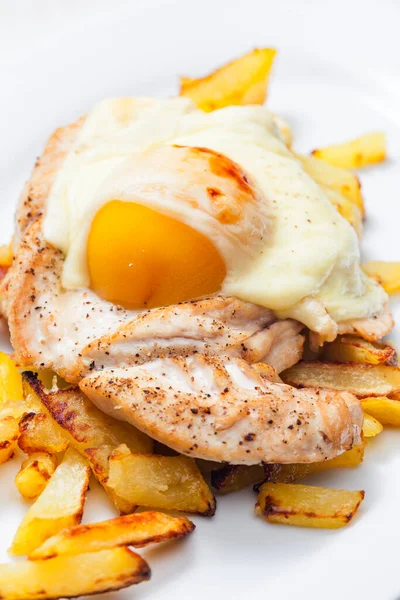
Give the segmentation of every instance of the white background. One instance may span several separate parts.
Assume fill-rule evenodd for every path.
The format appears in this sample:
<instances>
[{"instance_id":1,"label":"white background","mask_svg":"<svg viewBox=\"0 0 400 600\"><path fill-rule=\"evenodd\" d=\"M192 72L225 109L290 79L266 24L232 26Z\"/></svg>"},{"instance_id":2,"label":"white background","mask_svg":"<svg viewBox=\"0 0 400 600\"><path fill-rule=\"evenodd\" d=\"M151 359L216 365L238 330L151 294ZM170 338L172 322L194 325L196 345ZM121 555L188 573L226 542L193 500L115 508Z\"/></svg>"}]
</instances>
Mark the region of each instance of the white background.
<instances>
[{"instance_id":1,"label":"white background","mask_svg":"<svg viewBox=\"0 0 400 600\"><path fill-rule=\"evenodd\" d=\"M339 141L370 130L384 129L388 134L390 160L381 167L363 171L362 181L367 203L367 218L364 251L366 258L400 260L399 227L400 219L399 174L400 152L400 3L395 1L312 1L262 0L140 1L1 1L0 12L0 242L7 242L12 231L12 217L17 195L45 141L55 127L70 122L90 108L94 102L106 96L168 94L176 92L178 75L200 75L255 46L272 45L279 49L268 104L292 124L297 149L307 151L320 144ZM153 581L120 593L119 598L182 600L241 598L256 595L274 600L293 598L312 600L354 599L393 600L400 595L398 540L400 536L400 431L387 431L369 445L362 468L314 477L311 482L366 491L366 499L354 523L340 531L305 530L268 525L253 515L254 496L249 490L220 500L217 515L212 519L196 518L197 530L189 540L144 552L153 568ZM0 550L7 561L6 549L25 509L11 481L18 468L17 459L0 469ZM112 515L112 510L94 485L89 495L85 520Z\"/></svg>"}]
</instances>

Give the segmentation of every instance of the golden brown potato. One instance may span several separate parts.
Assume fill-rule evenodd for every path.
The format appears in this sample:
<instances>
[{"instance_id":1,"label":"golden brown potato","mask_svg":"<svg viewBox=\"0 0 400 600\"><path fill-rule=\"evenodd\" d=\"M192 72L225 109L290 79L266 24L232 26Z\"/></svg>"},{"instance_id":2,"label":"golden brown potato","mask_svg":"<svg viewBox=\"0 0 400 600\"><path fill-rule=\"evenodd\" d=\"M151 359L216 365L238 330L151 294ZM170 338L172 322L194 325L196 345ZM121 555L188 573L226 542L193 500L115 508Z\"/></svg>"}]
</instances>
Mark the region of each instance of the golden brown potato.
<instances>
[{"instance_id":1,"label":"golden brown potato","mask_svg":"<svg viewBox=\"0 0 400 600\"><path fill-rule=\"evenodd\" d=\"M400 262L376 261L372 261L361 265L365 273L380 283L388 294L396 293L400 291Z\"/></svg>"},{"instance_id":2,"label":"golden brown potato","mask_svg":"<svg viewBox=\"0 0 400 600\"><path fill-rule=\"evenodd\" d=\"M319 184L338 191L359 207L362 215L366 214L365 213L363 198L361 192L361 185L357 176L353 173L347 170L332 165L312 156L307 156L297 155L297 158L301 161L306 172Z\"/></svg>"},{"instance_id":3,"label":"golden brown potato","mask_svg":"<svg viewBox=\"0 0 400 600\"><path fill-rule=\"evenodd\" d=\"M356 232L358 237L361 239L363 228L363 220L362 213L358 205L357 205L341 193L326 186L321 186L324 190L329 200L335 207L341 216L347 220L352 225Z\"/></svg>"},{"instance_id":4,"label":"golden brown potato","mask_svg":"<svg viewBox=\"0 0 400 600\"><path fill-rule=\"evenodd\" d=\"M313 151L312 154L315 158L321 159L332 165L348 169L356 169L365 166L384 161L386 158L386 145L385 134L382 132L375 132L363 135L353 140L338 144L327 146Z\"/></svg>"},{"instance_id":5,"label":"golden brown potato","mask_svg":"<svg viewBox=\"0 0 400 600\"><path fill-rule=\"evenodd\" d=\"M15 535L10 551L13 555L28 555L50 537L56 534L63 529L80 523L82 516L89 480L90 471L86 461L74 449L68 448L62 461L55 471L44 491L30 508L21 523Z\"/></svg>"},{"instance_id":6,"label":"golden brown potato","mask_svg":"<svg viewBox=\"0 0 400 600\"><path fill-rule=\"evenodd\" d=\"M52 558L58 556L75 555L90 552L97 552L102 550L119 546L126 546L143 547L153 543L157 543L183 537L195 530L195 525L185 517L175 517L158 512L148 511L119 517L105 521L83 525L79 525L63 530L58 534L46 540L43 545L33 551L29 556L29 560L40 560Z\"/></svg>"},{"instance_id":7,"label":"golden brown potato","mask_svg":"<svg viewBox=\"0 0 400 600\"><path fill-rule=\"evenodd\" d=\"M21 375L14 361L4 352L0 352L0 412L1 416L12 416L18 419L26 410L26 408L23 395Z\"/></svg>"},{"instance_id":8,"label":"golden brown potato","mask_svg":"<svg viewBox=\"0 0 400 600\"><path fill-rule=\"evenodd\" d=\"M33 453L42 452L54 455L65 450L68 445L68 440L65 434L57 425L48 413L40 412L29 412L24 415L21 420L19 425L20 433L18 444L22 451L29 455Z\"/></svg>"},{"instance_id":9,"label":"golden brown potato","mask_svg":"<svg viewBox=\"0 0 400 600\"><path fill-rule=\"evenodd\" d=\"M365 412L379 421L382 425L386 425L398 427L400 426L400 400L392 400L386 397L377 397L375 398L366 398L362 400L362 407Z\"/></svg>"},{"instance_id":10,"label":"golden brown potato","mask_svg":"<svg viewBox=\"0 0 400 600\"><path fill-rule=\"evenodd\" d=\"M374 437L383 431L383 426L378 420L366 413L364 413L363 434L364 438L369 438Z\"/></svg>"},{"instance_id":11,"label":"golden brown potato","mask_svg":"<svg viewBox=\"0 0 400 600\"><path fill-rule=\"evenodd\" d=\"M184 456L174 456L140 455L131 453L127 446L122 445L111 454L109 461L110 465L108 485L116 494L132 504L158 509L173 510L212 516L215 512L216 505L214 497L203 478L194 460Z\"/></svg>"},{"instance_id":12,"label":"golden brown potato","mask_svg":"<svg viewBox=\"0 0 400 600\"><path fill-rule=\"evenodd\" d=\"M0 266L3 267L7 267L11 266L13 259L13 255L12 244L6 245L2 244L4 245L0 245Z\"/></svg>"},{"instance_id":13,"label":"golden brown potato","mask_svg":"<svg viewBox=\"0 0 400 600\"><path fill-rule=\"evenodd\" d=\"M26 499L36 499L43 491L54 472L57 465L56 458L45 452L38 452L30 455L22 464L20 469L15 478L15 485L22 496Z\"/></svg>"},{"instance_id":14,"label":"golden brown potato","mask_svg":"<svg viewBox=\"0 0 400 600\"><path fill-rule=\"evenodd\" d=\"M319 462L303 464L299 463L295 464L270 464L265 466L265 481L275 483L293 483L313 474L330 469L343 468L354 468L363 462L365 446L365 442L345 452L333 459Z\"/></svg>"},{"instance_id":15,"label":"golden brown potato","mask_svg":"<svg viewBox=\"0 0 400 600\"><path fill-rule=\"evenodd\" d=\"M70 435L71 444L75 444L79 450L83 451L87 448L98 448L106 445L115 448L119 445L124 443L130 447L133 452L150 452L153 447L153 440L132 426L112 418L96 408L90 400L77 388L71 388L64 390L46 391L40 381L34 376L24 373L24 378L38 397L56 423L66 432Z\"/></svg>"},{"instance_id":16,"label":"golden brown potato","mask_svg":"<svg viewBox=\"0 0 400 600\"><path fill-rule=\"evenodd\" d=\"M71 598L117 590L150 579L150 568L142 557L127 548L115 548L110 550L73 556L59 557L43 561L29 561L0 565L0 596L5 600L47 600L59 598Z\"/></svg>"},{"instance_id":17,"label":"golden brown potato","mask_svg":"<svg viewBox=\"0 0 400 600\"><path fill-rule=\"evenodd\" d=\"M255 484L263 480L265 475L263 466L259 465L245 466L247 465L225 465L212 471L211 474L211 481L212 487L222 494L234 492Z\"/></svg>"},{"instance_id":18,"label":"golden brown potato","mask_svg":"<svg viewBox=\"0 0 400 600\"><path fill-rule=\"evenodd\" d=\"M337 490L313 486L308 486L296 484L274 483L265 483L260 488L255 511L269 522L304 527L336 529L347 525L352 519L364 497L364 491L357 491Z\"/></svg>"},{"instance_id":19,"label":"golden brown potato","mask_svg":"<svg viewBox=\"0 0 400 600\"><path fill-rule=\"evenodd\" d=\"M335 362L351 362L373 364L385 363L393 366L397 366L397 358L395 348L381 343L372 343L354 335L343 335L337 337L333 342L325 344L322 350L322 359Z\"/></svg>"},{"instance_id":20,"label":"golden brown potato","mask_svg":"<svg viewBox=\"0 0 400 600\"><path fill-rule=\"evenodd\" d=\"M301 362L282 373L281 377L285 383L298 387L325 388L341 391L351 392L360 397L377 396L391 396L400 393L400 368L382 364L373 365L369 364L345 363L340 364L316 361L310 362L301 361Z\"/></svg>"},{"instance_id":21,"label":"golden brown potato","mask_svg":"<svg viewBox=\"0 0 400 600\"><path fill-rule=\"evenodd\" d=\"M111 452L121 444L126 444L132 451L143 453L151 452L153 448L153 440L130 425L114 419L108 416L95 407L89 399L77 388L72 388L50 392L45 390L43 385L33 373L23 373L24 380L31 391L39 400L48 412L63 437L77 450L86 457L96 477L106 490L120 512L127 513L133 512L135 506L118 497L113 490L110 490L107 482L108 478L109 465L108 460Z\"/></svg>"},{"instance_id":22,"label":"golden brown potato","mask_svg":"<svg viewBox=\"0 0 400 600\"><path fill-rule=\"evenodd\" d=\"M11 416L0 418L0 464L7 462L11 458L13 457L17 446L19 435L19 427L18 420Z\"/></svg>"},{"instance_id":23,"label":"golden brown potato","mask_svg":"<svg viewBox=\"0 0 400 600\"><path fill-rule=\"evenodd\" d=\"M196 78L189 77L185 76L180 76L179 80L180 86L180 95L183 95L183 92L188 89L191 85L197 81Z\"/></svg>"},{"instance_id":24,"label":"golden brown potato","mask_svg":"<svg viewBox=\"0 0 400 600\"><path fill-rule=\"evenodd\" d=\"M268 80L276 51L270 48L255 49L255 50L225 65L204 78L197 79L187 78L181 78L181 86L180 95L191 98L199 108L207 112L232 105L263 104L265 100Z\"/></svg>"}]
</instances>

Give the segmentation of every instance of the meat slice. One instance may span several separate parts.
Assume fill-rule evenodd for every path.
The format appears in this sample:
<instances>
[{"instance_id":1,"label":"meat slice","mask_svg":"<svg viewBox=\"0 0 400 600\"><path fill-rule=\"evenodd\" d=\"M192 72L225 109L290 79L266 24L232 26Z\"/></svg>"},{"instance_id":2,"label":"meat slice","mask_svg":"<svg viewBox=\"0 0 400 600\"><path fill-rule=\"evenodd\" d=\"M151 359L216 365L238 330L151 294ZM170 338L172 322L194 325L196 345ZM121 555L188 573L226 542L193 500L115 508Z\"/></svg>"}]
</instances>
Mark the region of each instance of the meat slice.
<instances>
[{"instance_id":1,"label":"meat slice","mask_svg":"<svg viewBox=\"0 0 400 600\"><path fill-rule=\"evenodd\" d=\"M272 338L269 352L259 359L272 366L279 373L287 369L289 365L294 366L303 356L304 336L299 333L303 328L299 322L289 319L281 321L277 321L269 327L270 334ZM253 342L255 336L248 341L248 344Z\"/></svg>"},{"instance_id":2,"label":"meat slice","mask_svg":"<svg viewBox=\"0 0 400 600\"><path fill-rule=\"evenodd\" d=\"M45 243L41 231L41 218L29 225L19 245L17 258L2 283L1 296L3 313L7 319L15 355L19 363L42 368L52 368L63 376L75 371L80 350L92 340L118 328L121 324L132 318L133 314L102 300L89 290L66 291L61 289L60 277L64 258L62 253Z\"/></svg>"},{"instance_id":3,"label":"meat slice","mask_svg":"<svg viewBox=\"0 0 400 600\"><path fill-rule=\"evenodd\" d=\"M91 370L134 365L167 355L187 356L199 352L210 356L223 355L240 356L252 363L270 357L272 365L279 371L293 365L301 358L303 342L302 324L292 320L277 321L272 311L232 297L220 296L139 312L125 310L100 298L89 290L62 290L60 279L63 261L62 253L43 242L40 217L28 226L18 248L18 261L14 261L11 275L7 274L3 283L2 310L7 317L16 358L22 364L54 369L68 381L76 383Z\"/></svg>"},{"instance_id":4,"label":"meat slice","mask_svg":"<svg viewBox=\"0 0 400 600\"><path fill-rule=\"evenodd\" d=\"M304 337L300 335L303 325L294 320L277 321L272 312L264 308L245 302L233 297L216 296L200 300L146 311L108 335L89 343L81 352L81 374L88 372L89 366L93 369L105 369L115 367L127 367L144 363L155 358L170 356L188 356L198 353L208 356L235 356L244 358L251 363L266 360L279 371L288 364L293 365L301 358Z\"/></svg>"},{"instance_id":5,"label":"meat slice","mask_svg":"<svg viewBox=\"0 0 400 600\"><path fill-rule=\"evenodd\" d=\"M394 321L388 306L386 305L385 310L379 315L373 317L344 322L340 323L338 333L341 334L355 334L371 342L376 342L382 339L382 337L390 332L394 325Z\"/></svg>"},{"instance_id":6,"label":"meat slice","mask_svg":"<svg viewBox=\"0 0 400 600\"><path fill-rule=\"evenodd\" d=\"M80 384L81 389L100 409L116 418L127 421L157 440L184 454L200 458L236 464L256 464L262 462L288 463L321 461L332 458L359 443L363 418L359 401L350 393L338 393L326 390L295 389L285 384L271 382L270 369L256 369L240 358L220 359L196 355L188 358L178 357L152 360L140 366L96 372L84 378Z\"/></svg>"}]
</instances>

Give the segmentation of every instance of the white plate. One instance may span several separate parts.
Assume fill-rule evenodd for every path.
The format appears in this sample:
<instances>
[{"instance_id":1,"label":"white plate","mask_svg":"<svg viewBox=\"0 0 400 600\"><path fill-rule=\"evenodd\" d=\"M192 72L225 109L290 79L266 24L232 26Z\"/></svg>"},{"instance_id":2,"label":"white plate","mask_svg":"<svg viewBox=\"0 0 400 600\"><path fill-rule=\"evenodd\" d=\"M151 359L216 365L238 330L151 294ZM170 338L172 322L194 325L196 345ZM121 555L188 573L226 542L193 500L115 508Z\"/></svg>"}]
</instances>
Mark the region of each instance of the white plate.
<instances>
[{"instance_id":1,"label":"white plate","mask_svg":"<svg viewBox=\"0 0 400 600\"><path fill-rule=\"evenodd\" d=\"M332 2L203 0L114 2L26 2L2 3L0 10L0 58L1 80L0 109L0 200L1 206L0 241L7 242L12 230L12 216L17 195L50 131L84 113L95 101L110 95L169 94L176 90L177 74L200 74L256 45L275 45L280 51L271 84L269 106L293 124L296 148L308 151L318 144L339 141L370 130L382 129L388 132L390 160L383 166L362 172L368 214L364 247L367 258L399 259L400 71L399 4L394 2ZM312 483L366 490L366 499L354 523L340 531L316 531L268 525L253 515L254 495L249 490L219 500L217 515L212 519L196 518L197 530L189 540L145 551L154 572L151 582L120 593L119 598L178 600L237 598L260 595L275 600L288 598L390 600L400 597L397 542L400 535L400 432L388 431L368 446L365 463L357 469L313 477ZM18 459L0 468L1 559L7 560L6 549L26 508L11 481L18 467ZM114 513L98 489L90 490L85 519L106 517Z\"/></svg>"}]
</instances>

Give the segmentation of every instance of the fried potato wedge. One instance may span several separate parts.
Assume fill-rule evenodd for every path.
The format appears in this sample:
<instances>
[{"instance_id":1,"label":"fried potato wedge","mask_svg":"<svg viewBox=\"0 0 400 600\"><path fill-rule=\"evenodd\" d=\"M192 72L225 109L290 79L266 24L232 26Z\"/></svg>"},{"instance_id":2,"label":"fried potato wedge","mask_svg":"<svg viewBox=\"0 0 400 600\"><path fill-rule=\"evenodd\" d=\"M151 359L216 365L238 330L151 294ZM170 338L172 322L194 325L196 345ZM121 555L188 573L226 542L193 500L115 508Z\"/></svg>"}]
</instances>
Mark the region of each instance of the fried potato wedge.
<instances>
[{"instance_id":1,"label":"fried potato wedge","mask_svg":"<svg viewBox=\"0 0 400 600\"><path fill-rule=\"evenodd\" d=\"M363 216L365 213L364 203L361 191L361 185L357 176L348 170L333 166L326 162L312 156L307 156L297 155L297 158L302 162L304 170L319 184L338 191L352 202L358 206Z\"/></svg>"},{"instance_id":2,"label":"fried potato wedge","mask_svg":"<svg viewBox=\"0 0 400 600\"><path fill-rule=\"evenodd\" d=\"M194 460L184 456L134 455L126 446L122 445L111 454L109 461L110 462L108 486L120 497L133 504L157 509L172 510L211 516L215 513L216 504L215 499L202 476Z\"/></svg>"},{"instance_id":3,"label":"fried potato wedge","mask_svg":"<svg viewBox=\"0 0 400 600\"><path fill-rule=\"evenodd\" d=\"M199 79L181 78L181 86L180 95L191 98L199 108L207 112L233 105L263 104L266 97L268 79L277 50L269 48L256 49L229 63L205 77Z\"/></svg>"},{"instance_id":4,"label":"fried potato wedge","mask_svg":"<svg viewBox=\"0 0 400 600\"><path fill-rule=\"evenodd\" d=\"M352 519L364 497L364 491L357 491L337 490L326 488L296 484L274 483L264 483L260 489L256 506L256 513L270 522L303 527L336 529L347 525Z\"/></svg>"},{"instance_id":5,"label":"fried potato wedge","mask_svg":"<svg viewBox=\"0 0 400 600\"><path fill-rule=\"evenodd\" d=\"M10 267L12 263L13 259L13 254L12 245L11 243L7 245L2 244L1 246L0 244L0 267Z\"/></svg>"},{"instance_id":6,"label":"fried potato wedge","mask_svg":"<svg viewBox=\"0 0 400 600\"><path fill-rule=\"evenodd\" d=\"M395 348L381 343L372 343L367 341L362 338L352 335L343 335L338 337L332 342L324 345L322 352L322 359L335 362L351 362L373 364L388 364L393 366L397 366L397 358Z\"/></svg>"},{"instance_id":7,"label":"fried potato wedge","mask_svg":"<svg viewBox=\"0 0 400 600\"><path fill-rule=\"evenodd\" d=\"M0 418L0 464L7 462L11 458L12 458L16 450L19 436L19 427L18 420L11 416Z\"/></svg>"},{"instance_id":8,"label":"fried potato wedge","mask_svg":"<svg viewBox=\"0 0 400 600\"><path fill-rule=\"evenodd\" d=\"M363 409L368 415L373 417L379 421L382 425L386 425L398 427L400 426L400 400L392 400L386 397L378 397L376 398L366 398L362 400L362 405Z\"/></svg>"},{"instance_id":9,"label":"fried potato wedge","mask_svg":"<svg viewBox=\"0 0 400 600\"><path fill-rule=\"evenodd\" d=\"M265 476L264 471L264 467L260 465L254 465L250 466L242 465L225 465L211 472L211 486L221 494L224 494L238 491L263 480Z\"/></svg>"},{"instance_id":10,"label":"fried potato wedge","mask_svg":"<svg viewBox=\"0 0 400 600\"><path fill-rule=\"evenodd\" d=\"M355 230L359 238L361 238L363 230L363 220L362 213L358 205L357 205L341 193L326 186L322 186L330 202L334 205L341 216L346 219Z\"/></svg>"},{"instance_id":11,"label":"fried potato wedge","mask_svg":"<svg viewBox=\"0 0 400 600\"><path fill-rule=\"evenodd\" d=\"M195 525L185 517L174 517L160 512L148 511L119 517L105 521L77 526L63 530L57 535L45 541L43 545L33 551L29 556L29 560L41 560L63 555L73 555L90 552L94 552L119 546L126 546L143 547L153 543L157 543L183 537L195 530Z\"/></svg>"},{"instance_id":12,"label":"fried potato wedge","mask_svg":"<svg viewBox=\"0 0 400 600\"><path fill-rule=\"evenodd\" d=\"M44 491L30 508L21 523L15 535L10 551L13 555L28 555L50 537L56 534L63 529L80 523L88 487L90 470L85 459L74 449L68 448L62 461L55 471Z\"/></svg>"},{"instance_id":13,"label":"fried potato wedge","mask_svg":"<svg viewBox=\"0 0 400 600\"><path fill-rule=\"evenodd\" d=\"M30 561L0 565L0 596L5 600L48 600L60 598L71 598L101 593L120 589L150 579L150 569L145 560L137 554L127 548L113 548L115 549L91 553L53 558L45 561Z\"/></svg>"},{"instance_id":14,"label":"fried potato wedge","mask_svg":"<svg viewBox=\"0 0 400 600\"><path fill-rule=\"evenodd\" d=\"M354 468L363 462L365 446L365 443L362 443L334 458L326 461L312 463L282 464L273 464L265 465L264 469L265 473L265 477L264 481L274 483L293 483L313 474L330 469L345 468Z\"/></svg>"},{"instance_id":15,"label":"fried potato wedge","mask_svg":"<svg viewBox=\"0 0 400 600\"><path fill-rule=\"evenodd\" d=\"M102 484L120 512L125 513L133 512L136 506L119 497L108 487L109 457L113 450L121 444L126 444L133 452L146 453L151 452L154 444L153 440L130 425L114 419L108 416L95 407L89 399L77 388L53 391L46 391L41 381L32 373L23 373L24 380L31 390L45 407L56 425L69 444L86 457L93 472L98 480Z\"/></svg>"},{"instance_id":16,"label":"fried potato wedge","mask_svg":"<svg viewBox=\"0 0 400 600\"><path fill-rule=\"evenodd\" d=\"M356 169L365 166L381 162L386 159L386 141L384 132L373 132L361 136L355 139L340 144L336 144L317 149L312 152L313 157L326 161L329 164L347 169Z\"/></svg>"},{"instance_id":17,"label":"fried potato wedge","mask_svg":"<svg viewBox=\"0 0 400 600\"><path fill-rule=\"evenodd\" d=\"M302 361L281 374L283 381L295 387L325 388L334 390L351 392L359 397L378 396L391 396L400 393L400 368L381 364L374 365L370 364L346 363L341 364L316 361L308 362Z\"/></svg>"},{"instance_id":18,"label":"fried potato wedge","mask_svg":"<svg viewBox=\"0 0 400 600\"><path fill-rule=\"evenodd\" d=\"M46 391L41 381L33 374L24 373L24 378L54 420L70 437L71 444L75 444L78 450L83 451L88 448L98 448L104 446L115 448L121 444L126 444L132 451L145 453L151 451L153 447L153 440L132 426L112 418L96 408L90 400L77 388L53 391Z\"/></svg>"},{"instance_id":19,"label":"fried potato wedge","mask_svg":"<svg viewBox=\"0 0 400 600\"><path fill-rule=\"evenodd\" d=\"M362 265L364 272L369 276L373 278L380 283L388 294L396 293L400 291L400 262L378 261L371 261Z\"/></svg>"},{"instance_id":20,"label":"fried potato wedge","mask_svg":"<svg viewBox=\"0 0 400 600\"><path fill-rule=\"evenodd\" d=\"M366 413L364 415L363 430L362 428L364 438L369 438L374 437L379 434L383 431L383 426L378 420Z\"/></svg>"},{"instance_id":21,"label":"fried potato wedge","mask_svg":"<svg viewBox=\"0 0 400 600\"><path fill-rule=\"evenodd\" d=\"M42 412L29 412L22 417L19 424L20 434L18 444L21 450L29 455L33 453L46 453L54 455L65 450L68 445L68 440L63 432L52 419L49 414Z\"/></svg>"},{"instance_id":22,"label":"fried potato wedge","mask_svg":"<svg viewBox=\"0 0 400 600\"><path fill-rule=\"evenodd\" d=\"M22 380L21 375L14 361L4 352L0 352L0 412L1 416L13 416L17 419L26 409L23 397Z\"/></svg>"},{"instance_id":23,"label":"fried potato wedge","mask_svg":"<svg viewBox=\"0 0 400 600\"><path fill-rule=\"evenodd\" d=\"M30 455L22 464L20 469L15 478L15 484L19 492L24 498L29 500L37 498L43 491L54 472L57 466L57 462L55 457L45 452L38 452Z\"/></svg>"},{"instance_id":24,"label":"fried potato wedge","mask_svg":"<svg viewBox=\"0 0 400 600\"><path fill-rule=\"evenodd\" d=\"M191 85L197 81L197 79L195 78L185 76L181 76L179 77L180 89L180 95L182 95L184 91L188 89Z\"/></svg>"}]
</instances>

